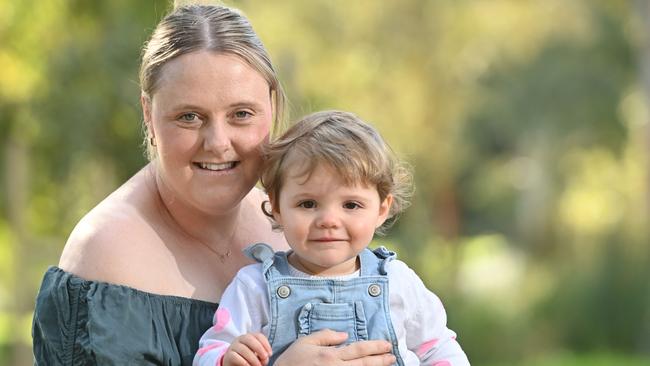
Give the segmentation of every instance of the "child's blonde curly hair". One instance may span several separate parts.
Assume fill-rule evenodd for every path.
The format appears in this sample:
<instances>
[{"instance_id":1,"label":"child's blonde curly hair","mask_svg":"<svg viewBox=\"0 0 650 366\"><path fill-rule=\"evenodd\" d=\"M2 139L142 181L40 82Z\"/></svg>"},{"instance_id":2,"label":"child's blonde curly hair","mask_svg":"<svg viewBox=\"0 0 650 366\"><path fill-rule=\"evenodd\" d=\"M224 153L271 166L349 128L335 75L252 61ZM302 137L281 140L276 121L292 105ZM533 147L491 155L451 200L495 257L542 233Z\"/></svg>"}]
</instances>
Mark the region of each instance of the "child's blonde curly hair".
<instances>
[{"instance_id":1,"label":"child's blonde curly hair","mask_svg":"<svg viewBox=\"0 0 650 366\"><path fill-rule=\"evenodd\" d=\"M326 164L337 172L346 184L353 185L362 184L376 187L381 202L390 194L394 197L386 222L375 231L382 235L394 222L398 215L408 207L413 190L411 171L407 165L396 157L392 150L375 129L352 113L334 110L317 112L306 116L293 125L279 138L263 147L264 165L261 182L270 199L271 210L267 210L268 200L261 206L265 214L272 218L272 212L279 212L278 203L288 168L297 163L305 167L301 174L309 176L319 164Z\"/></svg>"}]
</instances>

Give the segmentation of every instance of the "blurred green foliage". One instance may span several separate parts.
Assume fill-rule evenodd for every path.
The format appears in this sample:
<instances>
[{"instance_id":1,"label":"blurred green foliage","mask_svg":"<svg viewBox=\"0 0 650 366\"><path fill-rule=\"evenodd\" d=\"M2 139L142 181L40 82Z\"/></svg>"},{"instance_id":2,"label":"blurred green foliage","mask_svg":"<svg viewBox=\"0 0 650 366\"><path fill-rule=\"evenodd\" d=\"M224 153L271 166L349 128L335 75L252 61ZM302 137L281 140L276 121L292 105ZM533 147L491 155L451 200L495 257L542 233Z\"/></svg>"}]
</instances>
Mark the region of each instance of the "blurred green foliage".
<instances>
[{"instance_id":1,"label":"blurred green foliage","mask_svg":"<svg viewBox=\"0 0 650 366\"><path fill-rule=\"evenodd\" d=\"M253 2L227 1L247 13L272 55L290 99L292 118L316 110L333 108L350 110L376 125L394 148L414 166L417 190L413 205L387 237L376 240L397 250L445 302L451 325L475 365L647 365L650 361L650 131L647 90L641 72L649 12L638 2L606 1L428 0L332 0ZM0 0L0 249L0 364L30 365L30 319L40 279L48 265L56 264L67 235L80 217L144 164L137 74L141 46L164 13L173 5L168 1Z\"/></svg>"}]
</instances>

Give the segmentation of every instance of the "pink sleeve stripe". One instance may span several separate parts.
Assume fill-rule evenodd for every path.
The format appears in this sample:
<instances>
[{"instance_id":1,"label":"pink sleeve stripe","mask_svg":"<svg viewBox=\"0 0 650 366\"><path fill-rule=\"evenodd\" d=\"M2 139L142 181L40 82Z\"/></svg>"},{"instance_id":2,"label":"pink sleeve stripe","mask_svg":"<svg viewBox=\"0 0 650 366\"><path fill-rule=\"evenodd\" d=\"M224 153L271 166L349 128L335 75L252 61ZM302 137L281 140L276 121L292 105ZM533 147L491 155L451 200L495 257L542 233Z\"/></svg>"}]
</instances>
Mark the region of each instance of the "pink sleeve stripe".
<instances>
[{"instance_id":1,"label":"pink sleeve stripe","mask_svg":"<svg viewBox=\"0 0 650 366\"><path fill-rule=\"evenodd\" d=\"M230 321L231 317L229 312L227 309L223 308L219 308L215 313L213 323L214 321L214 325L212 328L215 332L219 332L223 330L227 325Z\"/></svg>"},{"instance_id":2,"label":"pink sleeve stripe","mask_svg":"<svg viewBox=\"0 0 650 366\"><path fill-rule=\"evenodd\" d=\"M444 361L439 361L434 363L433 366L451 366L451 363L449 361L443 360Z\"/></svg>"},{"instance_id":3,"label":"pink sleeve stripe","mask_svg":"<svg viewBox=\"0 0 650 366\"><path fill-rule=\"evenodd\" d=\"M209 351L222 346L227 345L225 342L217 341L213 343L198 350L197 353L200 357L202 356Z\"/></svg>"},{"instance_id":4,"label":"pink sleeve stripe","mask_svg":"<svg viewBox=\"0 0 650 366\"><path fill-rule=\"evenodd\" d=\"M417 349L416 353L420 358L437 344L439 340L437 339L433 339L424 343Z\"/></svg>"}]
</instances>

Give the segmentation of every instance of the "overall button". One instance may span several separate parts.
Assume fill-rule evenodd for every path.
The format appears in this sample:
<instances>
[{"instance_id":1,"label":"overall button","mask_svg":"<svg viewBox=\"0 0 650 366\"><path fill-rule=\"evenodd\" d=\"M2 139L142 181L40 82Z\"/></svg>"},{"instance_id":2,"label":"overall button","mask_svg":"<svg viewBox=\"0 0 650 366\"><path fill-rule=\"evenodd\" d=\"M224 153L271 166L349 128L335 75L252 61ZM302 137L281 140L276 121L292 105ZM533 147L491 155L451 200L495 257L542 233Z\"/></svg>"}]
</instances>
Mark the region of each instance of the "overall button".
<instances>
[{"instance_id":1,"label":"overall button","mask_svg":"<svg viewBox=\"0 0 650 366\"><path fill-rule=\"evenodd\" d=\"M291 290L288 286L284 285L278 287L276 293L277 291L277 295L281 298L286 298L290 295L291 291Z\"/></svg>"},{"instance_id":2,"label":"overall button","mask_svg":"<svg viewBox=\"0 0 650 366\"><path fill-rule=\"evenodd\" d=\"M368 292L371 296L376 297L380 295L381 293L381 288L379 285L375 284L371 284L368 288Z\"/></svg>"}]
</instances>

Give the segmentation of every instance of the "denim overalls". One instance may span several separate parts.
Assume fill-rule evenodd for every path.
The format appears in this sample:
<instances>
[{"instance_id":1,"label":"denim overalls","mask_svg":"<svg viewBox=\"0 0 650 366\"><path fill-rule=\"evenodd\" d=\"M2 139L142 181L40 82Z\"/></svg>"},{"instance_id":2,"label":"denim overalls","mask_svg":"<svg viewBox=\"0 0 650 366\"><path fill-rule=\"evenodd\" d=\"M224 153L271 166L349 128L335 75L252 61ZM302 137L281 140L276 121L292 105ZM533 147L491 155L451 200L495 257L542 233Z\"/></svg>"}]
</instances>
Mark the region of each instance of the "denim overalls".
<instances>
[{"instance_id":1,"label":"denim overalls","mask_svg":"<svg viewBox=\"0 0 650 366\"><path fill-rule=\"evenodd\" d=\"M292 343L299 337L324 329L329 329L348 333L347 343L362 340L386 340L392 343L392 352L396 357L398 365L404 366L398 351L398 343L390 316L388 286L388 278L385 267L388 262L395 258L395 254L382 247L373 250L365 249L359 254L360 262L360 277L345 280L290 277L286 251L274 253L267 244L256 244L244 250L249 256L262 263L263 275L266 281L270 307L269 312L270 321L268 338L273 351L270 364Z\"/></svg>"}]
</instances>

